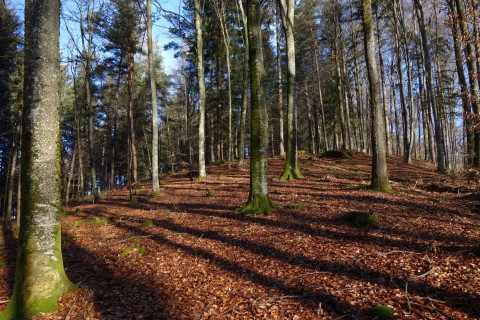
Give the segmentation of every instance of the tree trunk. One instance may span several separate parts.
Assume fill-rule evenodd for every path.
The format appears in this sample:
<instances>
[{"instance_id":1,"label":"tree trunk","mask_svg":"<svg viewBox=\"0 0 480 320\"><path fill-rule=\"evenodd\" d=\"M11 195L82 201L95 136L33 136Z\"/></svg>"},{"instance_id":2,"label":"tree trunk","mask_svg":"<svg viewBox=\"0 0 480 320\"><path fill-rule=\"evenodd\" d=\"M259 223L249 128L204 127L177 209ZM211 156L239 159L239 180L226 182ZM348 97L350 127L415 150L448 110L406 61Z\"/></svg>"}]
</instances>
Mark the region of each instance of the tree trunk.
<instances>
[{"instance_id":1,"label":"tree trunk","mask_svg":"<svg viewBox=\"0 0 480 320\"><path fill-rule=\"evenodd\" d=\"M470 116L472 111L470 102L468 98L469 89L464 71L460 42L462 38L460 31L455 0L447 0L449 9L453 17L451 23L456 66L459 84L460 84L460 96L462 101L463 113L463 117L465 124L466 132L466 159L465 164L469 165L473 165L474 155L474 145L475 137L472 128L472 120Z\"/></svg>"},{"instance_id":2,"label":"tree trunk","mask_svg":"<svg viewBox=\"0 0 480 320\"><path fill-rule=\"evenodd\" d=\"M94 197L94 202L99 201L99 193L97 185L96 170L94 135L94 125L93 125L95 114L93 107L91 93L91 82L92 78L91 73L92 48L93 26L91 20L90 22L91 10L89 2L87 5L87 17L86 17L88 24L88 35L85 34L85 28L83 14L83 10L80 10L80 26L82 45L82 55L84 60L83 62L85 74L85 88L88 119L88 146L89 156L90 172L92 193ZM85 43L85 38L87 38L87 43Z\"/></svg>"},{"instance_id":3,"label":"tree trunk","mask_svg":"<svg viewBox=\"0 0 480 320\"><path fill-rule=\"evenodd\" d=\"M74 145L73 150L72 159L70 164L70 168L67 180L67 182L65 194L65 202L68 206L68 204L70 200L70 195L71 185L73 178L75 166L75 162L77 147L78 146Z\"/></svg>"},{"instance_id":4,"label":"tree trunk","mask_svg":"<svg viewBox=\"0 0 480 320\"><path fill-rule=\"evenodd\" d=\"M247 18L244 11L242 0L237 0L238 8L239 6L240 14L242 19L243 29L242 37L244 46L243 67L243 83L242 102L240 124L239 146L238 149L239 154L238 165L240 167L244 166L245 152L244 153L245 145L245 133L246 119L248 104L248 94L249 92L248 75L249 48L248 35Z\"/></svg>"},{"instance_id":5,"label":"tree trunk","mask_svg":"<svg viewBox=\"0 0 480 320\"><path fill-rule=\"evenodd\" d=\"M414 0L422 41L422 45L424 56L424 62L427 80L426 81L427 95L433 115L434 123L434 131L436 147L437 163L437 170L440 172L446 172L445 153L445 149L442 126L439 113L436 94L434 88L434 82L431 61L424 19L423 8L419 0Z\"/></svg>"},{"instance_id":6,"label":"tree trunk","mask_svg":"<svg viewBox=\"0 0 480 320\"><path fill-rule=\"evenodd\" d=\"M283 29L285 34L287 50L287 66L288 70L287 77L287 131L285 169L278 179L283 180L291 180L301 178L300 170L298 165L297 154L297 134L298 130L297 125L296 88L295 46L294 29L294 20L295 0L279 0L279 4L281 13Z\"/></svg>"},{"instance_id":7,"label":"tree trunk","mask_svg":"<svg viewBox=\"0 0 480 320\"><path fill-rule=\"evenodd\" d=\"M228 28L226 18L225 5L223 1L216 1L215 6L220 22L223 40L225 48L227 69L227 80L228 102L228 133L227 166L230 171L233 155L232 157L233 149L232 122L233 113L232 100L231 73L230 50L230 37L228 32Z\"/></svg>"},{"instance_id":8,"label":"tree trunk","mask_svg":"<svg viewBox=\"0 0 480 320\"><path fill-rule=\"evenodd\" d=\"M152 194L155 195L159 193L160 186L159 183L159 174L158 170L159 166L158 159L158 105L157 101L156 78L153 54L152 27L152 17L151 4L152 0L147 0L146 8L147 12L147 32L148 54L148 62L150 85L152 116L152 150L151 154L152 168Z\"/></svg>"},{"instance_id":9,"label":"tree trunk","mask_svg":"<svg viewBox=\"0 0 480 320\"><path fill-rule=\"evenodd\" d=\"M202 26L203 22L201 8L200 4L200 0L194 0L195 14L196 45L197 53L197 66L198 74L199 96L199 140L198 144L199 152L199 167L198 178L202 178L206 177L205 158L205 88L205 83L203 55L203 35Z\"/></svg>"},{"instance_id":10,"label":"tree trunk","mask_svg":"<svg viewBox=\"0 0 480 320\"><path fill-rule=\"evenodd\" d=\"M58 307L57 300L75 287L68 279L64 271L61 247L60 214L62 210L59 171L60 162L59 145L60 138L59 117L59 65L60 61L59 48L59 18L60 2L56 0L28 0L25 6L25 70L24 121L22 139L22 203L22 217L17 252L18 252L14 290L7 307L1 314L1 319L24 319L35 313L55 311Z\"/></svg>"},{"instance_id":11,"label":"tree trunk","mask_svg":"<svg viewBox=\"0 0 480 320\"><path fill-rule=\"evenodd\" d=\"M12 145L12 150L10 164L8 174L8 188L6 196L7 197L6 202L5 214L4 219L4 225L10 228L10 222L12 218L13 206L13 196L15 185L15 174L17 170L17 160L19 152L20 140L20 136L22 127L22 110L20 109L18 113L17 123L15 127L15 133ZM18 182L20 184L20 178Z\"/></svg>"},{"instance_id":12,"label":"tree trunk","mask_svg":"<svg viewBox=\"0 0 480 320\"><path fill-rule=\"evenodd\" d=\"M261 27L261 6L262 0L247 0L248 29L249 43L249 57L251 104L251 126L250 149L251 158L250 161L250 189L248 202L242 209L242 213L250 213L262 215L267 214L271 212L272 204L269 197L268 186L268 124L265 95L264 90L265 72L264 68L262 36Z\"/></svg>"},{"instance_id":13,"label":"tree trunk","mask_svg":"<svg viewBox=\"0 0 480 320\"><path fill-rule=\"evenodd\" d=\"M473 118L478 122L478 118L480 114L479 101L480 87L478 73L478 69L476 53L474 44L470 40L469 34L470 32L466 19L465 4L463 0L455 0L459 23L462 34L462 39L467 42L465 45L465 57L468 73L469 71L471 105L473 113L474 114L469 116ZM474 130L473 164L474 167L480 167L480 130L476 127ZM473 125L475 126L479 124L474 121Z\"/></svg>"},{"instance_id":14,"label":"tree trunk","mask_svg":"<svg viewBox=\"0 0 480 320\"><path fill-rule=\"evenodd\" d=\"M382 115L382 108L381 103L379 78L376 55L374 29L372 9L372 0L362 0L364 42L367 67L369 84L370 100L372 127L371 133L372 147L372 175L370 188L377 191L388 192L391 190L388 179L385 134L384 119Z\"/></svg>"},{"instance_id":15,"label":"tree trunk","mask_svg":"<svg viewBox=\"0 0 480 320\"><path fill-rule=\"evenodd\" d=\"M275 17L276 27L276 36L277 70L278 99L279 123L279 151L281 159L286 157L284 142L284 127L283 96L283 83L282 68L281 47L280 24L281 17L280 8L280 4L277 4L276 9L277 9L277 13Z\"/></svg>"}]
</instances>

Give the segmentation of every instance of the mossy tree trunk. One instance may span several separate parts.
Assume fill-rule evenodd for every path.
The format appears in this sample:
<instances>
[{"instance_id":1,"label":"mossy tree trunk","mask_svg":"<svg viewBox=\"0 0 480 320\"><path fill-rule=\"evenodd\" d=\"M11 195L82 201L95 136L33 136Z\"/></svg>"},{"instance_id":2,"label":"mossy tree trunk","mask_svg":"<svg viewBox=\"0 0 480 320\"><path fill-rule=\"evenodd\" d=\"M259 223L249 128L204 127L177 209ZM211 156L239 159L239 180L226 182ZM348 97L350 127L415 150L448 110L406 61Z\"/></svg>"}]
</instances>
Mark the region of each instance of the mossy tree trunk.
<instances>
[{"instance_id":1,"label":"mossy tree trunk","mask_svg":"<svg viewBox=\"0 0 480 320\"><path fill-rule=\"evenodd\" d=\"M203 29L202 8L200 4L200 0L194 0L195 14L194 13L195 21L196 38L197 60L198 79L199 91L199 134L198 138L199 158L199 167L198 178L202 178L206 177L205 156L205 99L206 95L205 86L205 81L203 59L203 34L202 27Z\"/></svg>"},{"instance_id":2,"label":"mossy tree trunk","mask_svg":"<svg viewBox=\"0 0 480 320\"><path fill-rule=\"evenodd\" d=\"M279 0L283 28L286 40L287 56L287 128L286 147L285 169L278 179L283 180L291 180L301 178L300 170L298 165L297 154L297 115L295 94L296 92L296 84L295 79L296 75L295 56L294 20L295 0Z\"/></svg>"},{"instance_id":3,"label":"mossy tree trunk","mask_svg":"<svg viewBox=\"0 0 480 320\"><path fill-rule=\"evenodd\" d=\"M18 243L18 252L14 290L7 307L0 315L0 319L24 319L35 313L53 311L58 308L57 300L75 286L67 278L64 269L61 248L60 214L61 210L60 175L59 86L59 18L60 0L27 0L25 12L25 75L24 130L22 134L22 208L21 225Z\"/></svg>"},{"instance_id":4,"label":"mossy tree trunk","mask_svg":"<svg viewBox=\"0 0 480 320\"><path fill-rule=\"evenodd\" d=\"M262 40L261 25L261 6L262 0L248 0L247 5L249 48L250 89L251 93L251 126L250 149L251 153L250 168L250 190L248 202L241 210L244 213L250 213L263 215L271 212L271 203L268 191L268 128L266 104L264 89L265 73L264 66Z\"/></svg>"},{"instance_id":5,"label":"mossy tree trunk","mask_svg":"<svg viewBox=\"0 0 480 320\"><path fill-rule=\"evenodd\" d=\"M371 125L372 157L372 167L371 182L370 189L387 193L391 190L388 178L385 133L383 110L381 103L379 77L378 68L376 58L374 30L372 8L372 0L362 0L362 11L365 54L366 58L369 87L372 127Z\"/></svg>"}]
</instances>

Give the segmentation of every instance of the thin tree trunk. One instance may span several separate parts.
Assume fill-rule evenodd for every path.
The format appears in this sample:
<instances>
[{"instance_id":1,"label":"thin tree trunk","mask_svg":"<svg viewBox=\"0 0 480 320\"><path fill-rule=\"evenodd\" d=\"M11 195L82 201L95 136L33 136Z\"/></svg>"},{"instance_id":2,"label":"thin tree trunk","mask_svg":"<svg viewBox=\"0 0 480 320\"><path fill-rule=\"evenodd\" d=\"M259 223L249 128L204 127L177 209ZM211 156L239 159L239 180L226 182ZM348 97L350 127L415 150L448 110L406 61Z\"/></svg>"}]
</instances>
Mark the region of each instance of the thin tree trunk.
<instances>
[{"instance_id":1,"label":"thin tree trunk","mask_svg":"<svg viewBox=\"0 0 480 320\"><path fill-rule=\"evenodd\" d=\"M200 4L200 0L194 0L195 14L196 45L197 53L197 66L198 74L199 96L199 138L198 144L199 152L199 169L198 176L200 179L206 177L205 158L205 78L204 73L203 50L203 30L202 32L203 22L201 8Z\"/></svg>"},{"instance_id":2,"label":"thin tree trunk","mask_svg":"<svg viewBox=\"0 0 480 320\"><path fill-rule=\"evenodd\" d=\"M473 165L474 155L474 146L475 138L472 125L472 120L470 116L472 111L470 102L468 98L469 90L465 74L464 72L463 61L460 42L462 38L460 31L455 0L448 0L448 6L453 17L451 23L456 67L458 79L460 86L460 96L462 101L463 113L463 117L466 129L465 131L466 137L466 160L465 164L469 165Z\"/></svg>"},{"instance_id":3,"label":"thin tree trunk","mask_svg":"<svg viewBox=\"0 0 480 320\"><path fill-rule=\"evenodd\" d=\"M65 202L68 204L70 199L71 181L72 183L74 173L75 163L76 153L77 149L77 145L74 145L71 163L67 181L65 198Z\"/></svg>"},{"instance_id":4,"label":"thin tree trunk","mask_svg":"<svg viewBox=\"0 0 480 320\"><path fill-rule=\"evenodd\" d=\"M18 112L18 116L17 121L15 128L15 133L13 141L11 151L12 149L10 164L8 174L8 186L5 212L4 221L5 226L10 227L10 222L12 217L13 207L13 196L15 184L15 174L17 170L17 160L19 152L20 139L20 135L22 130L22 111L21 108ZM20 181L17 182L20 183Z\"/></svg>"},{"instance_id":5,"label":"thin tree trunk","mask_svg":"<svg viewBox=\"0 0 480 320\"><path fill-rule=\"evenodd\" d=\"M284 129L283 94L283 80L281 49L280 21L281 20L280 5L281 4L277 4L276 9L277 9L277 13L275 17L276 29L276 46L277 74L278 96L279 125L279 149L280 157L285 158L286 156L284 144Z\"/></svg>"},{"instance_id":6,"label":"thin tree trunk","mask_svg":"<svg viewBox=\"0 0 480 320\"><path fill-rule=\"evenodd\" d=\"M372 9L372 0L362 0L364 41L368 75L369 85L372 126L371 134L372 144L372 175L370 188L377 191L388 192L391 190L388 179L387 164L386 147L385 136L381 103L379 77L376 56L374 29Z\"/></svg>"},{"instance_id":7,"label":"thin tree trunk","mask_svg":"<svg viewBox=\"0 0 480 320\"><path fill-rule=\"evenodd\" d=\"M279 0L283 28L285 35L287 47L287 70L288 68L287 79L287 139L286 144L287 146L285 164L285 169L278 179L283 180L289 180L301 178L300 170L298 165L297 154L297 111L295 93L296 95L296 82L295 49L294 26L294 20L295 0Z\"/></svg>"},{"instance_id":8,"label":"thin tree trunk","mask_svg":"<svg viewBox=\"0 0 480 320\"><path fill-rule=\"evenodd\" d=\"M427 94L433 114L434 124L435 130L434 130L437 154L437 170L440 172L446 172L445 153L445 149L442 126L440 118L436 94L434 89L434 85L431 61L424 19L423 8L419 0L414 0L422 41L422 45L424 56L424 62L427 80L426 80Z\"/></svg>"},{"instance_id":9,"label":"thin tree trunk","mask_svg":"<svg viewBox=\"0 0 480 320\"><path fill-rule=\"evenodd\" d=\"M249 49L248 34L247 17L244 11L243 4L242 0L237 0L237 3L242 21L243 29L242 36L244 48L243 55L243 82L242 103L240 121L239 148L238 146L239 157L238 162L238 167L243 167L245 160L245 134L246 118L248 106L248 95L249 91L248 74Z\"/></svg>"},{"instance_id":10,"label":"thin tree trunk","mask_svg":"<svg viewBox=\"0 0 480 320\"><path fill-rule=\"evenodd\" d=\"M473 118L478 118L480 114L479 102L480 87L478 73L478 69L476 53L474 44L470 40L469 34L470 32L466 19L465 6L465 2L462 0L455 0L459 23L462 34L462 39L467 42L465 45L465 58L468 72L469 72L471 106L473 113ZM473 163L473 167L480 167L480 131L477 127L474 131Z\"/></svg>"},{"instance_id":11,"label":"thin tree trunk","mask_svg":"<svg viewBox=\"0 0 480 320\"><path fill-rule=\"evenodd\" d=\"M157 99L156 78L154 62L153 51L152 28L152 17L151 4L152 0L147 0L146 8L147 12L147 32L148 54L148 64L150 84L151 103L152 111L152 152L151 156L152 186L152 194L155 195L159 193L160 186L159 183L159 174L158 170L159 166L158 157L158 106Z\"/></svg>"}]
</instances>

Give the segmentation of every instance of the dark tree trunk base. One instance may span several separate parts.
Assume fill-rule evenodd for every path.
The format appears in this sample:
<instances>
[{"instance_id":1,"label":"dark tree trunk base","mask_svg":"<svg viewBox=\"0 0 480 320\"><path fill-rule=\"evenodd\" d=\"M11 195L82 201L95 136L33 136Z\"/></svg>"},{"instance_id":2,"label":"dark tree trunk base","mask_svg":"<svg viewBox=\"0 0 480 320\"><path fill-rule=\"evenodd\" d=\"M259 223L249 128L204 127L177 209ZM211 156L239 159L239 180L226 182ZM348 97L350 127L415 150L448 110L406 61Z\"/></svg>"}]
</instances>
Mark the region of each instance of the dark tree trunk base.
<instances>
[{"instance_id":1,"label":"dark tree trunk base","mask_svg":"<svg viewBox=\"0 0 480 320\"><path fill-rule=\"evenodd\" d=\"M246 205L240 208L240 212L244 214L267 215L271 212L273 205L268 195L263 196L259 195L254 195L256 196L250 196L248 201Z\"/></svg>"}]
</instances>

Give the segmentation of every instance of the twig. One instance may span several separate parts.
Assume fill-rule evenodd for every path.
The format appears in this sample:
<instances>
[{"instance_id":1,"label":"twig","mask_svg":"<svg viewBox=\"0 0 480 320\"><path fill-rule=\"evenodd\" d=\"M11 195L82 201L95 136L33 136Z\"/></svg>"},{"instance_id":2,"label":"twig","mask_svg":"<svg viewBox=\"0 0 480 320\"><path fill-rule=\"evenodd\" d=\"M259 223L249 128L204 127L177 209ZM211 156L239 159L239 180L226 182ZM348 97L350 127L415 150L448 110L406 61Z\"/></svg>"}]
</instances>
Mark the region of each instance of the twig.
<instances>
[{"instance_id":1,"label":"twig","mask_svg":"<svg viewBox=\"0 0 480 320\"><path fill-rule=\"evenodd\" d=\"M0 304L4 304L9 302L9 300L2 300L4 301L0 301Z\"/></svg>"},{"instance_id":2,"label":"twig","mask_svg":"<svg viewBox=\"0 0 480 320\"><path fill-rule=\"evenodd\" d=\"M205 315L206 312L210 305L210 301L209 303L207 303L205 307L204 307L200 316L199 320L202 320Z\"/></svg>"},{"instance_id":3,"label":"twig","mask_svg":"<svg viewBox=\"0 0 480 320\"><path fill-rule=\"evenodd\" d=\"M333 293L344 292L344 291L355 290L368 289L373 287L377 287L377 285L372 285L368 286L364 286L350 287L339 290L330 291Z\"/></svg>"},{"instance_id":4,"label":"twig","mask_svg":"<svg viewBox=\"0 0 480 320\"><path fill-rule=\"evenodd\" d=\"M87 319L89 312L90 314L90 309L93 307L94 303L92 302L90 302L88 306L83 313L83 319Z\"/></svg>"},{"instance_id":5,"label":"twig","mask_svg":"<svg viewBox=\"0 0 480 320\"><path fill-rule=\"evenodd\" d=\"M203 233L199 236L201 237L198 237L192 246L195 247L195 246L200 239L203 238L204 234Z\"/></svg>"},{"instance_id":6,"label":"twig","mask_svg":"<svg viewBox=\"0 0 480 320\"><path fill-rule=\"evenodd\" d=\"M69 309L66 315L65 314L64 320L68 320L73 309L76 304L78 297L79 296L76 296Z\"/></svg>"},{"instance_id":7,"label":"twig","mask_svg":"<svg viewBox=\"0 0 480 320\"><path fill-rule=\"evenodd\" d=\"M428 297L414 296L412 296L412 298L420 300L428 300L428 301L437 303L446 304L446 302L441 300L436 299Z\"/></svg>"},{"instance_id":8,"label":"twig","mask_svg":"<svg viewBox=\"0 0 480 320\"><path fill-rule=\"evenodd\" d=\"M405 281L405 296L407 301L408 309L408 314L411 314L411 307L410 300L408 296L408 281Z\"/></svg>"},{"instance_id":9,"label":"twig","mask_svg":"<svg viewBox=\"0 0 480 320\"><path fill-rule=\"evenodd\" d=\"M409 277L408 279L407 277L407 280L411 280L420 278L426 276L432 272L439 268L440 267L433 267L433 268L427 271L426 272L419 275Z\"/></svg>"}]
</instances>

